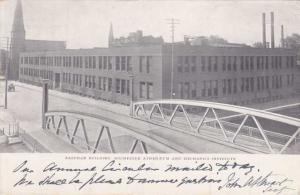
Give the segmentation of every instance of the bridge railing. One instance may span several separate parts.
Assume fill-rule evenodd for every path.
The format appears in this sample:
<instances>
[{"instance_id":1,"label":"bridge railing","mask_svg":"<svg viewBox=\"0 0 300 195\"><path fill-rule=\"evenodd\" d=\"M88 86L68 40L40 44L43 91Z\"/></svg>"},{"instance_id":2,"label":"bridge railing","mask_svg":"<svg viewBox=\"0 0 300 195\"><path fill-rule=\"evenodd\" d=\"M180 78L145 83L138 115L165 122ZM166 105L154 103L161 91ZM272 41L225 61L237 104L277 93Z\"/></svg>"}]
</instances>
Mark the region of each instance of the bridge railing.
<instances>
[{"instance_id":1,"label":"bridge railing","mask_svg":"<svg viewBox=\"0 0 300 195\"><path fill-rule=\"evenodd\" d=\"M98 152L123 153L133 153L137 152L148 153L155 152L154 148L159 148L160 152L177 153L181 151L179 151L166 144L163 140L153 137L146 132L142 130L134 128L128 124L123 123L116 120L109 119L99 115L75 111L61 110L57 111L53 110L45 113L45 130L48 130L55 134L81 151L94 153Z\"/></svg>"},{"instance_id":2,"label":"bridge railing","mask_svg":"<svg viewBox=\"0 0 300 195\"><path fill-rule=\"evenodd\" d=\"M163 100L157 100L137 102L133 103L131 108L133 117L153 122L162 124L179 129L187 129L195 134L200 134L203 136L211 136L236 145L244 147L250 147L244 143L255 140L259 143L263 143L267 147L267 151L271 153L283 153L292 143L292 142L297 140L300 132L300 120L295 118L266 111L226 104L212 102L188 100L167 99ZM289 127L290 131L273 132L273 130L265 130L260 120L265 120L283 124ZM235 117L239 119L233 122L231 120ZM243 138L243 142L236 140L239 138ZM219 132L215 132L216 128ZM255 148L255 144L251 148Z\"/></svg>"}]
</instances>

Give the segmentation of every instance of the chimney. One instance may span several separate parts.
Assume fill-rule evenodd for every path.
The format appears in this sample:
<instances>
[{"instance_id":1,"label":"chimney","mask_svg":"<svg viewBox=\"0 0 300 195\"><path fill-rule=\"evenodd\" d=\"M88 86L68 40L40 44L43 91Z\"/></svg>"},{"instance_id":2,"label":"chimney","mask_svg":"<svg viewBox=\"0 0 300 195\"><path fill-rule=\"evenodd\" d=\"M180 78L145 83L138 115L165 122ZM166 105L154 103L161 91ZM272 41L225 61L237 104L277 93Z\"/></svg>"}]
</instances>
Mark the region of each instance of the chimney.
<instances>
[{"instance_id":1,"label":"chimney","mask_svg":"<svg viewBox=\"0 0 300 195\"><path fill-rule=\"evenodd\" d=\"M284 48L285 48L285 44L284 35L284 27L285 26L281 25L281 47Z\"/></svg>"},{"instance_id":2,"label":"chimney","mask_svg":"<svg viewBox=\"0 0 300 195\"><path fill-rule=\"evenodd\" d=\"M271 48L275 48L275 44L274 31L274 14L275 13L271 12Z\"/></svg>"},{"instance_id":3,"label":"chimney","mask_svg":"<svg viewBox=\"0 0 300 195\"><path fill-rule=\"evenodd\" d=\"M266 48L267 47L266 42L266 20L265 13L262 13L262 39L263 47Z\"/></svg>"}]
</instances>

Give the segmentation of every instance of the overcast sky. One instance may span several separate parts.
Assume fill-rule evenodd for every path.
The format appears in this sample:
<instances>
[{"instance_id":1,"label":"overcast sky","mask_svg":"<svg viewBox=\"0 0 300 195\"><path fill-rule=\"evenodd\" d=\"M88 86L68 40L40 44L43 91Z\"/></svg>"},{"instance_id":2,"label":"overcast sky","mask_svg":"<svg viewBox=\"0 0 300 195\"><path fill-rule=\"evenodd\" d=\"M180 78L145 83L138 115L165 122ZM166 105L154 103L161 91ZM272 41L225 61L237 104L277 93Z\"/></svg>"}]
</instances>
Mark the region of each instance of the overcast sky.
<instances>
[{"instance_id":1,"label":"overcast sky","mask_svg":"<svg viewBox=\"0 0 300 195\"><path fill-rule=\"evenodd\" d=\"M181 23L176 26L175 37L176 41L182 41L184 35L201 36L218 35L232 42L252 44L257 41L261 41L262 28L261 13L266 11L267 27L267 40L270 41L270 11L274 11L275 19L275 35L276 45L279 45L280 35L280 25L284 24L286 36L292 33L300 33L300 1L217 1L213 2L209 1L110 1L88 0L22 0L23 6L23 13L27 39L60 40L67 41L67 48L77 48L106 47L110 22L112 21L115 37L126 36L131 32L142 29L145 35L163 36L165 41L170 41L170 29L165 19L173 17L179 19ZM0 36L6 36L10 34L16 0L0 0Z\"/></svg>"}]
</instances>

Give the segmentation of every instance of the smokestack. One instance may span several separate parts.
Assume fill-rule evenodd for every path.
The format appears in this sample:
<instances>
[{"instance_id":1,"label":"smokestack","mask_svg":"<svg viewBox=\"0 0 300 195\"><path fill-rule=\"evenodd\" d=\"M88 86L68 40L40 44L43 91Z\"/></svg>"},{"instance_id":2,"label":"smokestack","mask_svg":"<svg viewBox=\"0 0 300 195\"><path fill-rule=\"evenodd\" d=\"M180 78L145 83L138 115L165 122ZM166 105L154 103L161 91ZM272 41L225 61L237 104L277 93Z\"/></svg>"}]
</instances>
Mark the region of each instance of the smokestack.
<instances>
[{"instance_id":1,"label":"smokestack","mask_svg":"<svg viewBox=\"0 0 300 195\"><path fill-rule=\"evenodd\" d=\"M271 48L275 48L275 44L274 31L274 14L275 13L271 12Z\"/></svg>"},{"instance_id":2,"label":"smokestack","mask_svg":"<svg viewBox=\"0 0 300 195\"><path fill-rule=\"evenodd\" d=\"M262 13L262 39L263 47L266 48L267 47L266 42L266 20L265 13Z\"/></svg>"},{"instance_id":3,"label":"smokestack","mask_svg":"<svg viewBox=\"0 0 300 195\"><path fill-rule=\"evenodd\" d=\"M284 48L285 46L284 33L284 27L285 26L281 25L281 47Z\"/></svg>"}]
</instances>

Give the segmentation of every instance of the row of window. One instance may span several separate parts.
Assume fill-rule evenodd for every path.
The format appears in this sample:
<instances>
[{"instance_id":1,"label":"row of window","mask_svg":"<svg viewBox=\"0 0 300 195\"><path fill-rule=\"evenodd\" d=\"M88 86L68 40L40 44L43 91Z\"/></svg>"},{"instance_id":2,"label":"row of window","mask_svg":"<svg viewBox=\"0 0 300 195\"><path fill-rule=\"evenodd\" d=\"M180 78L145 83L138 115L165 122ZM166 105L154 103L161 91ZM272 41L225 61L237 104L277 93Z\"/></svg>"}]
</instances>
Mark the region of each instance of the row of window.
<instances>
[{"instance_id":1,"label":"row of window","mask_svg":"<svg viewBox=\"0 0 300 195\"><path fill-rule=\"evenodd\" d=\"M113 64L115 64L114 70L119 71L132 71L132 57L130 56L73 56L60 56L50 57L43 56L39 57L21 57L21 64L45 65L50 66L58 66L78 68L92 69L109 70L113 70ZM143 72L150 73L150 66L152 62L152 56L139 56L139 72Z\"/></svg>"},{"instance_id":2,"label":"row of window","mask_svg":"<svg viewBox=\"0 0 300 195\"><path fill-rule=\"evenodd\" d=\"M114 89L112 87L113 85L113 79L108 77L100 77L99 76L97 81L96 80L97 78L96 76L88 75L75 74L67 73L63 73L63 82L69 84L71 84L79 86L83 86L87 88L96 89L96 88L101 91L105 91L110 92ZM115 79L115 86L116 84L115 92L117 93L124 94L129 96L130 94L130 85L129 80L123 79ZM84 78L84 83L82 83L82 78ZM96 87L96 82L97 82L98 81L98 85ZM73 78L73 79L70 78L74 77Z\"/></svg>"},{"instance_id":3,"label":"row of window","mask_svg":"<svg viewBox=\"0 0 300 195\"><path fill-rule=\"evenodd\" d=\"M220 64L222 64L222 71L237 71L237 69L244 71L254 71L255 69L258 71L262 70L275 69L289 68L293 68L295 64L295 56L197 56L199 57L193 56L177 56L177 72L195 72L197 65L203 73L204 71L213 72L217 72ZM286 60L283 63L283 57ZM285 68L282 64L286 64Z\"/></svg>"},{"instance_id":4,"label":"row of window","mask_svg":"<svg viewBox=\"0 0 300 195\"><path fill-rule=\"evenodd\" d=\"M44 79L48 79L52 80L53 78L53 72L51 71L39 69L27 68L20 68L20 74L22 75L34 77L40 77Z\"/></svg>"},{"instance_id":5,"label":"row of window","mask_svg":"<svg viewBox=\"0 0 300 195\"><path fill-rule=\"evenodd\" d=\"M226 95L235 94L239 92L255 92L255 83L256 85L256 91L262 91L270 89L276 89L283 88L283 81L284 75L275 75L271 77L267 76L253 77L249 77L241 78L238 86L238 79L234 78L234 79L210 80L206 80L201 82L201 97L219 97L219 87L221 87L222 95ZM187 99L191 98L193 99L197 97L197 82L179 82L178 85L178 95L180 98ZM294 75L292 74L290 75L285 75L286 79L286 86L290 86L294 85Z\"/></svg>"}]
</instances>

